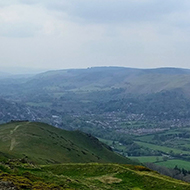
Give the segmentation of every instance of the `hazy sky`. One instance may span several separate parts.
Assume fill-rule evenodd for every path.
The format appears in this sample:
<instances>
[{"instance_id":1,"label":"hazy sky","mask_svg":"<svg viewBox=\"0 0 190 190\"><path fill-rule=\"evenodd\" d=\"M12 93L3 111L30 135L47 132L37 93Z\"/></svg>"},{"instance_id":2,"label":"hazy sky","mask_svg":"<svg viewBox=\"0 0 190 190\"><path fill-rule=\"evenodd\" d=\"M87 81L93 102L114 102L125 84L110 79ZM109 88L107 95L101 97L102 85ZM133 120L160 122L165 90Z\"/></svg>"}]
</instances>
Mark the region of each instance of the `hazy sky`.
<instances>
[{"instance_id":1,"label":"hazy sky","mask_svg":"<svg viewBox=\"0 0 190 190\"><path fill-rule=\"evenodd\" d=\"M101 66L119 66L143 68L146 67L179 67L190 68L190 0L0 0L0 67L24 67L53 69L74 68Z\"/></svg>"}]
</instances>

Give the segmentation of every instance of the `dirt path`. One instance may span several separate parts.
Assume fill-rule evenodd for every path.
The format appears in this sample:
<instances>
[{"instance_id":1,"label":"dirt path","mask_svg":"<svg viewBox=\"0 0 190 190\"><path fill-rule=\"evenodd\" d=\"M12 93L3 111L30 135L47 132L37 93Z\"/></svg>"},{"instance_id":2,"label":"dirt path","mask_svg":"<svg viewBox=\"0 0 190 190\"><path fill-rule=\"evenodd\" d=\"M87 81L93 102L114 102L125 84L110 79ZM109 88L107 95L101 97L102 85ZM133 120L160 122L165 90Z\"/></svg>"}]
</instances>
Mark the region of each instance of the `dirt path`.
<instances>
[{"instance_id":1,"label":"dirt path","mask_svg":"<svg viewBox=\"0 0 190 190\"><path fill-rule=\"evenodd\" d=\"M15 141L17 140L13 137L11 137L11 141L10 148L9 150L12 151L16 145L17 144L19 144ZM15 131L19 128L19 125L17 125L14 129L10 131L10 135L13 135Z\"/></svg>"},{"instance_id":2,"label":"dirt path","mask_svg":"<svg viewBox=\"0 0 190 190\"><path fill-rule=\"evenodd\" d=\"M11 135L18 129L20 125L17 125L14 129L10 131L10 135Z\"/></svg>"},{"instance_id":3,"label":"dirt path","mask_svg":"<svg viewBox=\"0 0 190 190\"><path fill-rule=\"evenodd\" d=\"M12 151L16 144L16 142L15 138L12 138L11 140L10 151Z\"/></svg>"}]
</instances>

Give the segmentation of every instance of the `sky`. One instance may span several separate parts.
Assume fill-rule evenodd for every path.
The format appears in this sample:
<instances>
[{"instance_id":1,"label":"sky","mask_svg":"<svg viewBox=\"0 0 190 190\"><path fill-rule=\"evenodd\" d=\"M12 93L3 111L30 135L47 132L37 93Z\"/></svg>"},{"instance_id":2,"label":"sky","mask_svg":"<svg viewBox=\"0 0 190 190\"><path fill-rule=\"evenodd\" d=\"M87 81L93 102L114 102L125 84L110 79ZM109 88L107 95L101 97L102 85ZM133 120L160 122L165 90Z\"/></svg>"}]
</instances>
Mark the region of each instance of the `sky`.
<instances>
[{"instance_id":1,"label":"sky","mask_svg":"<svg viewBox=\"0 0 190 190\"><path fill-rule=\"evenodd\" d=\"M119 66L141 68L174 67L190 68L190 0L88 0L0 0L0 68L21 68L44 69L85 68L99 66Z\"/></svg>"}]
</instances>

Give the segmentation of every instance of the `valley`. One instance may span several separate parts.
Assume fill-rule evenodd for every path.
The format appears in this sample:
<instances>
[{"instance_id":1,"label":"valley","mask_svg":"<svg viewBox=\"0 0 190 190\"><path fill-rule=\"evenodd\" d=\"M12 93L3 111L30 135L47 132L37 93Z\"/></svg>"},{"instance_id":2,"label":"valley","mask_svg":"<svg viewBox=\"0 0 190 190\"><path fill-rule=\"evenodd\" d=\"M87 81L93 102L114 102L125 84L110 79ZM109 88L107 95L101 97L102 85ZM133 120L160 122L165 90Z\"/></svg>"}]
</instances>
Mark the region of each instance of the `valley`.
<instances>
[{"instance_id":1,"label":"valley","mask_svg":"<svg viewBox=\"0 0 190 190\"><path fill-rule=\"evenodd\" d=\"M190 81L190 71L187 69L167 68L153 69L140 69L113 67L96 67L98 68L80 69L75 69L52 71L28 77L15 79L7 78L0 79L0 97L1 107L0 120L2 124L11 120L19 121L24 120L39 122L44 122L54 126L72 131L79 130L94 136L110 146L114 151L124 156L143 162L151 162L155 164L172 168L176 166L182 169L189 169L190 154L189 139L190 133L189 129L190 123L190 93L189 89ZM8 147L14 150L15 140L13 138L12 145Z\"/></svg>"}]
</instances>

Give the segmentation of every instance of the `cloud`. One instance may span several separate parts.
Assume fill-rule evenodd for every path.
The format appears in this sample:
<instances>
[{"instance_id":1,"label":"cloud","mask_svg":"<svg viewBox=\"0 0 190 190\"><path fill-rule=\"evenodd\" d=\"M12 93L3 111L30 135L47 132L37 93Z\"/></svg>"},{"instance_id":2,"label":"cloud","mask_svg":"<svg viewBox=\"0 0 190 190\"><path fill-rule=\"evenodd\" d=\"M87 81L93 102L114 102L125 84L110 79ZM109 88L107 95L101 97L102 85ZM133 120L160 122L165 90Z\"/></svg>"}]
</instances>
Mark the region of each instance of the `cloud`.
<instances>
[{"instance_id":1,"label":"cloud","mask_svg":"<svg viewBox=\"0 0 190 190\"><path fill-rule=\"evenodd\" d=\"M147 21L156 20L161 18L166 15L183 7L183 2L176 0L102 0L78 0L62 1L56 0L52 2L48 1L45 3L47 8L53 10L57 10L67 12L71 17L78 18L82 19L84 21L92 23L92 22L97 23L121 23L126 22Z\"/></svg>"},{"instance_id":2,"label":"cloud","mask_svg":"<svg viewBox=\"0 0 190 190\"><path fill-rule=\"evenodd\" d=\"M15 4L3 7L0 8L0 34L1 36L18 38L27 37L32 37L39 33L42 29L44 27L44 23L45 19L49 19L48 18L45 12L40 7L36 6L23 5L19 3L18 3L16 4Z\"/></svg>"},{"instance_id":3,"label":"cloud","mask_svg":"<svg viewBox=\"0 0 190 190\"><path fill-rule=\"evenodd\" d=\"M18 0L18 2L21 2L19 3L24 4L31 5L40 3L40 1L38 0Z\"/></svg>"},{"instance_id":4,"label":"cloud","mask_svg":"<svg viewBox=\"0 0 190 190\"><path fill-rule=\"evenodd\" d=\"M8 1L0 0L0 8L3 7L9 6L15 4L19 3L16 1L18 0L10 0Z\"/></svg>"},{"instance_id":5,"label":"cloud","mask_svg":"<svg viewBox=\"0 0 190 190\"><path fill-rule=\"evenodd\" d=\"M1 27L0 34L2 36L9 37L18 38L33 37L35 34L40 28L39 28L36 26L30 23L13 23L9 24L0 24L0 29Z\"/></svg>"},{"instance_id":6,"label":"cloud","mask_svg":"<svg viewBox=\"0 0 190 190\"><path fill-rule=\"evenodd\" d=\"M10 64L15 63L22 65L28 64L32 66L55 68L86 67L98 65L118 65L136 67L167 66L180 64L188 65L190 57L188 51L190 49L189 41L190 23L189 19L190 13L190 2L186 0L105 0L43 0L12 0L8 1L0 0L0 52L1 54L0 63ZM183 60L183 64L180 60Z\"/></svg>"}]
</instances>

